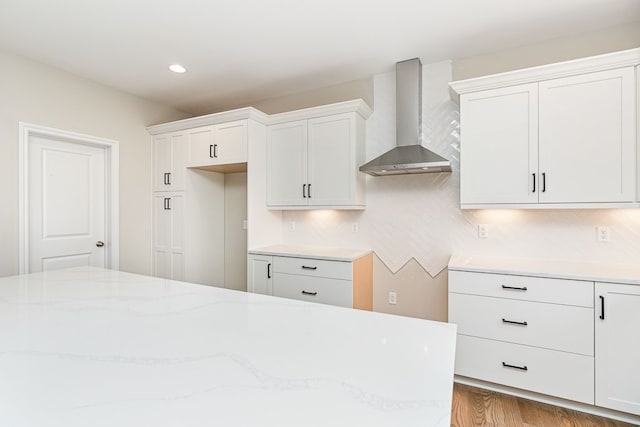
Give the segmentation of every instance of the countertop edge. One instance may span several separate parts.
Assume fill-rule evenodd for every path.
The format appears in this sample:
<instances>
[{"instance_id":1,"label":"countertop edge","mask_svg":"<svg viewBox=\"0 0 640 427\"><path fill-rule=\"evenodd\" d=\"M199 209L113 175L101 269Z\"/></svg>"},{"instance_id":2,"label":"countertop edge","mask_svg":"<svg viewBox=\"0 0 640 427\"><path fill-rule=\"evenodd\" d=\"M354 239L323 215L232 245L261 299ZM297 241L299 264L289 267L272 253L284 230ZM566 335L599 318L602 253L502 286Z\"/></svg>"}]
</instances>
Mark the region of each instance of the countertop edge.
<instances>
[{"instance_id":1,"label":"countertop edge","mask_svg":"<svg viewBox=\"0 0 640 427\"><path fill-rule=\"evenodd\" d=\"M633 285L640 285L640 267L628 264L604 263L598 263L528 258L490 257L452 255L448 264L448 270L453 271L474 272L496 274L506 274L522 276L529 276L609 283L615 283ZM510 262L514 265L506 265Z\"/></svg>"}]
</instances>

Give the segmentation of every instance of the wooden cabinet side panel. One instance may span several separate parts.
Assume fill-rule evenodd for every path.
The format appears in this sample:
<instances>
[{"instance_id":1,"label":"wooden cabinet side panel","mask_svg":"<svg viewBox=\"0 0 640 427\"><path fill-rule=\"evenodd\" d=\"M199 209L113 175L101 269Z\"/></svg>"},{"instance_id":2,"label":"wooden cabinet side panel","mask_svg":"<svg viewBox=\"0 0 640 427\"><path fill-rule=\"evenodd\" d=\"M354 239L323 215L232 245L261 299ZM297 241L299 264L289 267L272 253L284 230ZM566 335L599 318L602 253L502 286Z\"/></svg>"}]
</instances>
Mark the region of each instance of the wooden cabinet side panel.
<instances>
[{"instance_id":1,"label":"wooden cabinet side panel","mask_svg":"<svg viewBox=\"0 0 640 427\"><path fill-rule=\"evenodd\" d=\"M373 303L373 255L370 254L353 261L353 308L370 311L372 311Z\"/></svg>"}]
</instances>

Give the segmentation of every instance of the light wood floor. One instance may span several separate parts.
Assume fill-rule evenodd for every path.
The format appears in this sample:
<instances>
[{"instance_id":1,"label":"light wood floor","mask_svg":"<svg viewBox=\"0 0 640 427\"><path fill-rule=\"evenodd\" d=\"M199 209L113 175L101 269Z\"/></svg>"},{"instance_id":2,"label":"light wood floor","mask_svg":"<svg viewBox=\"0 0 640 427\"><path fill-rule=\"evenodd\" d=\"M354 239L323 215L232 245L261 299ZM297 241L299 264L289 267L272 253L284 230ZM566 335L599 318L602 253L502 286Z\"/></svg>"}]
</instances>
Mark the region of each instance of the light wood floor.
<instances>
[{"instance_id":1,"label":"light wood floor","mask_svg":"<svg viewBox=\"0 0 640 427\"><path fill-rule=\"evenodd\" d=\"M571 410L481 389L455 383L454 387L451 422L454 427L481 426L519 426L538 427L547 426L554 427L558 426L575 427L625 427L633 425Z\"/></svg>"}]
</instances>

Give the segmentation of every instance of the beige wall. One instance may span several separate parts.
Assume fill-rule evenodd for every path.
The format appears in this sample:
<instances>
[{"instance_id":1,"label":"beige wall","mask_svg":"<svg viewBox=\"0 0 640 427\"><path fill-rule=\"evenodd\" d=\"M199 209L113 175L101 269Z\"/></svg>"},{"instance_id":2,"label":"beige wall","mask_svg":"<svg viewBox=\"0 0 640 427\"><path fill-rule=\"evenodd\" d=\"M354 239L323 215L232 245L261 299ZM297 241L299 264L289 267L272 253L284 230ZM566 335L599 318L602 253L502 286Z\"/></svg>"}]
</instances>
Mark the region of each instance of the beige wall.
<instances>
[{"instance_id":1,"label":"beige wall","mask_svg":"<svg viewBox=\"0 0 640 427\"><path fill-rule=\"evenodd\" d=\"M122 270L140 273L150 273L151 220L151 139L144 126L187 117L184 113L121 92L0 50L0 193L2 197L0 212L0 276L18 274L18 122L24 122L117 140L120 150L120 265Z\"/></svg>"},{"instance_id":2,"label":"beige wall","mask_svg":"<svg viewBox=\"0 0 640 427\"><path fill-rule=\"evenodd\" d=\"M453 80L460 80L524 68L569 60L611 52L640 47L640 21L622 26L589 33L580 34L516 48L464 58L454 59L453 64Z\"/></svg>"},{"instance_id":3,"label":"beige wall","mask_svg":"<svg viewBox=\"0 0 640 427\"><path fill-rule=\"evenodd\" d=\"M364 79L344 83L310 91L277 98L260 101L252 103L251 106L255 107L268 114L272 114L299 109L356 99L363 99L368 105L373 106L373 79Z\"/></svg>"}]
</instances>

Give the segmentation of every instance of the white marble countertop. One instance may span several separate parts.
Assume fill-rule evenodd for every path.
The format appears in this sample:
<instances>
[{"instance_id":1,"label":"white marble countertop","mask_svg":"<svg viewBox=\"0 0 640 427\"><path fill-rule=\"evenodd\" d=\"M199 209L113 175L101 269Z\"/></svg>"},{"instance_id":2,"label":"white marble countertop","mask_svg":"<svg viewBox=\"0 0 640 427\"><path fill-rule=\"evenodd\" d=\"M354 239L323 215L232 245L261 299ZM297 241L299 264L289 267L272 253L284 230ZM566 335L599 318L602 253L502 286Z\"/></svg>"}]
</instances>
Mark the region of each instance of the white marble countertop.
<instances>
[{"instance_id":1,"label":"white marble countertop","mask_svg":"<svg viewBox=\"0 0 640 427\"><path fill-rule=\"evenodd\" d=\"M248 254L283 256L322 259L338 261L353 261L374 252L370 249L356 248L323 247L309 246L281 245L273 245L249 250Z\"/></svg>"},{"instance_id":2,"label":"white marble countertop","mask_svg":"<svg viewBox=\"0 0 640 427\"><path fill-rule=\"evenodd\" d=\"M640 265L608 263L602 263L526 258L454 255L450 259L448 266L449 270L524 275L604 282L640 285Z\"/></svg>"},{"instance_id":3,"label":"white marble countertop","mask_svg":"<svg viewBox=\"0 0 640 427\"><path fill-rule=\"evenodd\" d=\"M454 325L209 287L87 267L0 279L0 426L92 426L227 426L349 426L449 426L451 403L456 330Z\"/></svg>"}]
</instances>

